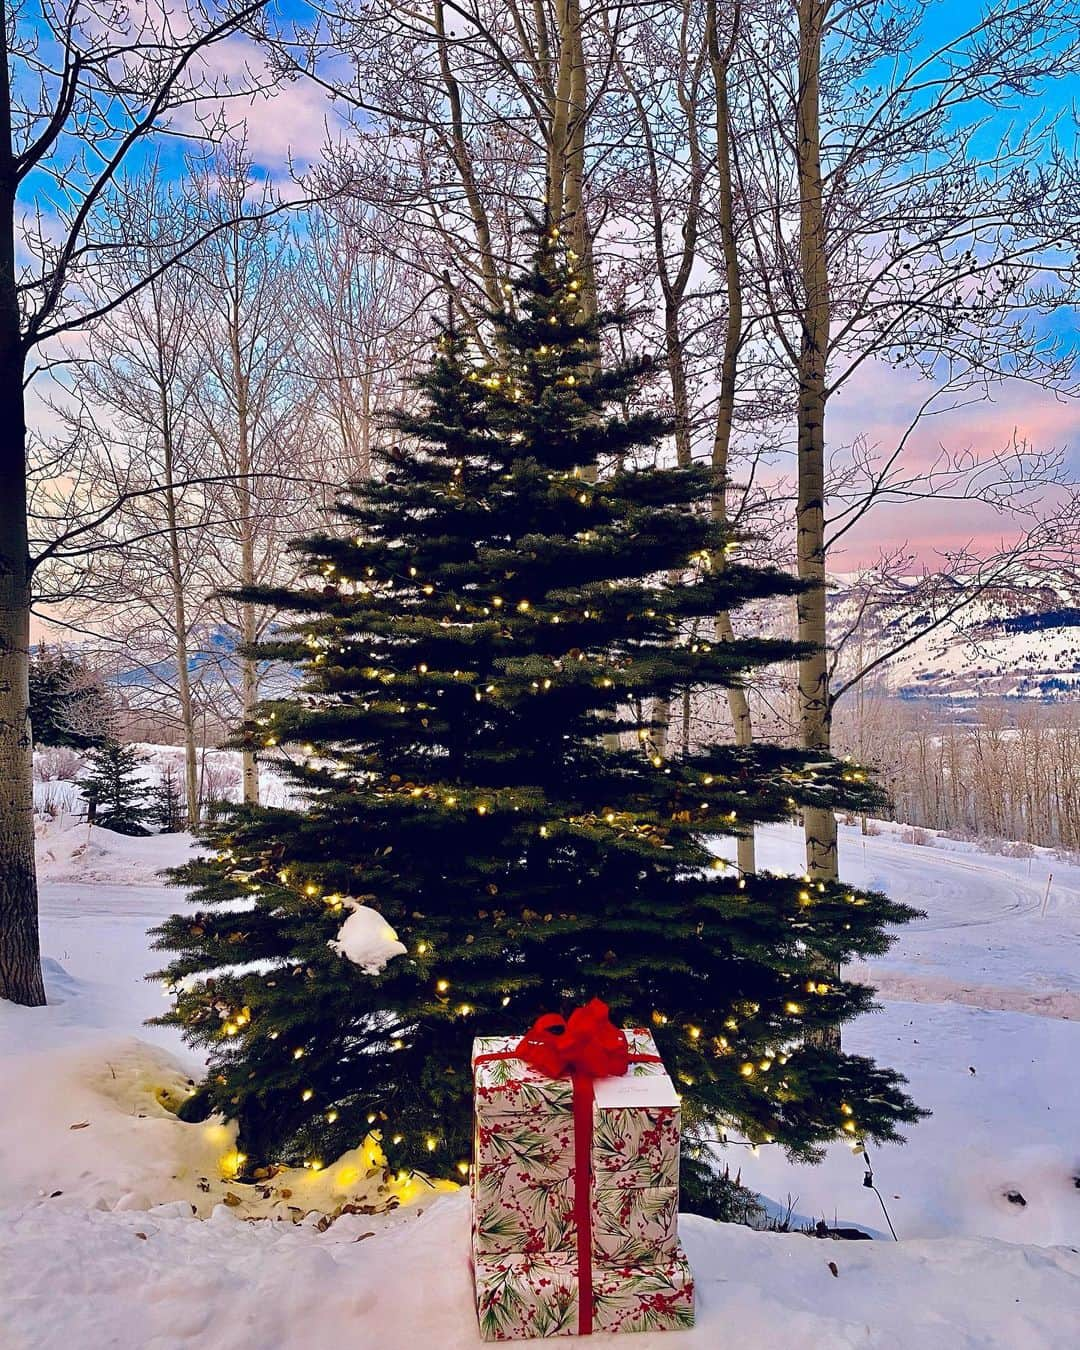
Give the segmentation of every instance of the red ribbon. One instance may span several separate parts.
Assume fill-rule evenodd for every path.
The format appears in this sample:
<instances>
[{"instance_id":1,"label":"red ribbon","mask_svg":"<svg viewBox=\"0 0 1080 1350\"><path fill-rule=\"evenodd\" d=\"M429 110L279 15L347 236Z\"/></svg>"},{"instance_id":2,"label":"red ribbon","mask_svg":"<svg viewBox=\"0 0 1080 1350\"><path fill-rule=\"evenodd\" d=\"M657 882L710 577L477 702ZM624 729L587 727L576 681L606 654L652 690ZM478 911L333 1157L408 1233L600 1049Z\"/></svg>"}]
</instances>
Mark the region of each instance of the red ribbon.
<instances>
[{"instance_id":1,"label":"red ribbon","mask_svg":"<svg viewBox=\"0 0 1080 1350\"><path fill-rule=\"evenodd\" d=\"M577 1273L579 1289L578 1335L590 1335L593 1329L591 1166L593 1127L594 1079L625 1075L631 1062L660 1062L660 1056L630 1052L625 1032L610 1021L608 1006L596 997L565 1019L556 1014L541 1015L513 1051L477 1055L475 1064L497 1059L519 1058L548 1077L572 1077L574 1132L574 1213L577 1230Z\"/></svg>"}]
</instances>

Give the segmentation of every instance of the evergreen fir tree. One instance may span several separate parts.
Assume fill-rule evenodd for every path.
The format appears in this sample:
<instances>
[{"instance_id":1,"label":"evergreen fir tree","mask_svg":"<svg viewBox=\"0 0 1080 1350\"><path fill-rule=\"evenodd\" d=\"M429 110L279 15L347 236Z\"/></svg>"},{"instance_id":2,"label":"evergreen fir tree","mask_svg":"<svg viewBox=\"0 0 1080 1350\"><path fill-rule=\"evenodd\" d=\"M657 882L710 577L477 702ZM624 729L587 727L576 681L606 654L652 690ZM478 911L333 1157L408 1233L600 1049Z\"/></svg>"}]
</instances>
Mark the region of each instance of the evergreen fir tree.
<instances>
[{"instance_id":1,"label":"evergreen fir tree","mask_svg":"<svg viewBox=\"0 0 1080 1350\"><path fill-rule=\"evenodd\" d=\"M811 1158L832 1138L888 1140L919 1115L893 1072L819 1043L813 1033L870 1009L872 990L835 974L841 962L884 952L887 928L913 912L879 894L774 875L743 876L714 858L706 841L813 805L867 807L878 799L860 770L796 750L712 744L674 759L661 755L647 711L658 700L728 686L762 664L795 656L793 644L756 637L723 644L695 637L718 611L798 589L786 574L742 565L707 507L713 479L706 469L656 467L663 421L630 408L643 367L595 360L607 319L583 321L572 253L562 253L554 230L544 234L533 270L508 289L507 312L491 316L493 362L448 331L423 382L423 411L396 419L400 442L385 455L380 479L353 487L339 507L346 528L303 541L308 583L260 598L299 617L258 654L302 666L305 684L295 697L267 703L246 737L281 758L306 804L296 808L236 806L205 835L216 853L179 871L195 911L172 917L158 933L176 1003L164 1018L209 1052L210 1074L182 1113L194 1119L213 1109L238 1120L248 1168L274 1161L321 1165L376 1129L391 1166L454 1176L466 1166L471 1141L470 1043L476 1034L522 1034L539 1014L604 998L617 1022L649 1025L683 1096L688 1204L717 1190L706 1147L728 1125ZM366 974L331 944L358 904L384 915L407 951Z\"/></svg>"},{"instance_id":2,"label":"evergreen fir tree","mask_svg":"<svg viewBox=\"0 0 1080 1350\"><path fill-rule=\"evenodd\" d=\"M112 712L102 686L84 662L56 647L42 644L31 655L29 674L29 696L32 734L36 745L69 747L82 749L101 744L108 734L112 721Z\"/></svg>"},{"instance_id":3,"label":"evergreen fir tree","mask_svg":"<svg viewBox=\"0 0 1080 1350\"><path fill-rule=\"evenodd\" d=\"M150 789L148 796L149 802L147 818L165 833L174 833L185 829L186 817L184 795L179 773L173 764L169 763L164 766L159 783Z\"/></svg>"},{"instance_id":4,"label":"evergreen fir tree","mask_svg":"<svg viewBox=\"0 0 1080 1350\"><path fill-rule=\"evenodd\" d=\"M89 771L79 782L88 803L88 811L94 823L117 833L135 836L147 835L149 814L145 787L138 774L141 758L134 747L110 739L88 751L87 759Z\"/></svg>"}]
</instances>

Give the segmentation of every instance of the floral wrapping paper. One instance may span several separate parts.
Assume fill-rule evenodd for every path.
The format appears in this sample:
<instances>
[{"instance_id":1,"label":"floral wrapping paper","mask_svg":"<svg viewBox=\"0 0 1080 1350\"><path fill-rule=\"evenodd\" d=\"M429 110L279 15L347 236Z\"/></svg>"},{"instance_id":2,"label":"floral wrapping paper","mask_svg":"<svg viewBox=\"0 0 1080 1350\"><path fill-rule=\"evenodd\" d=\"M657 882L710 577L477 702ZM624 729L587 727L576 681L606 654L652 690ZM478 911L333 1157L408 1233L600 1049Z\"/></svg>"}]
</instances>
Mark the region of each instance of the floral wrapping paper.
<instances>
[{"instance_id":1,"label":"floral wrapping paper","mask_svg":"<svg viewBox=\"0 0 1080 1350\"><path fill-rule=\"evenodd\" d=\"M546 1253L535 1256L517 1254L475 1259L474 1268L479 1324L484 1340L506 1340L575 1335L578 1329L578 1288L575 1257L568 1253ZM684 1252L678 1246L671 1258L660 1262L598 1266L594 1270L593 1297L593 1332L660 1331L691 1327L694 1319L694 1287L692 1273Z\"/></svg>"},{"instance_id":2,"label":"floral wrapping paper","mask_svg":"<svg viewBox=\"0 0 1080 1350\"><path fill-rule=\"evenodd\" d=\"M572 1082L569 1078L550 1079L516 1058L475 1063L479 1055L513 1050L519 1038L480 1038L474 1043L475 1101L474 1163L471 1171L472 1233L478 1314L484 1339L515 1339L578 1334L578 1298ZM693 1324L693 1280L677 1236L680 1129L678 1099L661 1063L632 1063L626 1076L594 1081L591 1208L595 1331L661 1330ZM657 1053L647 1031L626 1031L632 1053Z\"/></svg>"},{"instance_id":3,"label":"floral wrapping paper","mask_svg":"<svg viewBox=\"0 0 1080 1350\"><path fill-rule=\"evenodd\" d=\"M572 1172L558 1178L538 1180L513 1167L474 1167L472 1195L472 1231L474 1252L483 1257L499 1255L576 1252L578 1235L574 1211L575 1196ZM671 1258L677 1246L678 1186L643 1187L635 1183L612 1186L594 1185L591 1198L594 1259L629 1262Z\"/></svg>"},{"instance_id":4,"label":"floral wrapping paper","mask_svg":"<svg viewBox=\"0 0 1080 1350\"><path fill-rule=\"evenodd\" d=\"M595 1187L592 1194L592 1224L594 1261L602 1263L634 1264L673 1260L678 1250L678 1186L668 1185L655 1187Z\"/></svg>"}]
</instances>

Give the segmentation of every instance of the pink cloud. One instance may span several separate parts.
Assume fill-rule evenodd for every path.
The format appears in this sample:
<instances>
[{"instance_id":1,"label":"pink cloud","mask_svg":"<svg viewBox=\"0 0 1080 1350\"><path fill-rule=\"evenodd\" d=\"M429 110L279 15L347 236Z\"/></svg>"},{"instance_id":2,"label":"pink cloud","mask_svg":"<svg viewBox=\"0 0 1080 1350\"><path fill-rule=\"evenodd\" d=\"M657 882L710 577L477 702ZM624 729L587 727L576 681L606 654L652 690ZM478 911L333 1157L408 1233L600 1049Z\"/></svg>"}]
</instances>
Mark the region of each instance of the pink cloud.
<instances>
[{"instance_id":1,"label":"pink cloud","mask_svg":"<svg viewBox=\"0 0 1080 1350\"><path fill-rule=\"evenodd\" d=\"M942 447L951 452L968 450L977 456L1006 449L1015 438L1037 450L1061 449L1074 478L1079 467L1080 407L1075 401L1057 399L1050 393L1018 381L1001 386L992 401L981 401L926 417L910 436L904 454L908 470L927 470L939 457ZM873 561L880 551L907 545L925 565L933 566L937 552L967 546L989 550L1019 534L1018 519L978 501L919 500L879 504L844 538L844 552L833 564L848 569ZM861 436L885 455L896 446L932 385L889 367L868 364L831 400L827 421L828 444L835 449Z\"/></svg>"}]
</instances>

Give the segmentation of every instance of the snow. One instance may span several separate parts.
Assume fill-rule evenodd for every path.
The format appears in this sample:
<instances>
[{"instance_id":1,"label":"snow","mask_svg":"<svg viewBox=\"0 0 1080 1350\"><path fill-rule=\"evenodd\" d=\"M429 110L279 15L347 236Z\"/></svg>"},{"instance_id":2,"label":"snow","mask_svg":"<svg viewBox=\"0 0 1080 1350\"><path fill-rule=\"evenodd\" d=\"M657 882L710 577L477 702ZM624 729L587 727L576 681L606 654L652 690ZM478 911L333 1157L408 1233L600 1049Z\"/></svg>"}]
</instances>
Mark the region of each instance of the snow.
<instances>
[{"instance_id":1,"label":"snow","mask_svg":"<svg viewBox=\"0 0 1080 1350\"><path fill-rule=\"evenodd\" d=\"M10 1350L70 1350L73 1327L81 1350L109 1346L197 1347L201 1350L296 1350L345 1344L367 1350L478 1350L482 1345L471 1317L466 1197L443 1199L394 1225L347 1215L322 1236L309 1227L241 1223L219 1210L206 1225L169 1213L68 1213L46 1206L15 1218L0 1236L0 1268L6 1272ZM690 1332L634 1336L632 1350L713 1350L720 1345L739 1344L769 1350L1074 1350L1080 1330L1076 1303L1080 1255L1063 1248L1027 1248L979 1239L894 1245L821 1243L801 1237L755 1233L690 1217L681 1226L697 1279L698 1325ZM628 1345L627 1339L599 1335L589 1342L598 1349Z\"/></svg>"},{"instance_id":2,"label":"snow","mask_svg":"<svg viewBox=\"0 0 1080 1350\"><path fill-rule=\"evenodd\" d=\"M191 836L184 834L161 834L137 837L117 834L109 830L61 817L36 821L38 876L40 880L80 882L117 882L128 885L156 882L162 870L180 865L193 854Z\"/></svg>"},{"instance_id":3,"label":"snow","mask_svg":"<svg viewBox=\"0 0 1080 1350\"><path fill-rule=\"evenodd\" d=\"M391 1349L478 1347L467 1267L467 1203L463 1193L435 1194L419 1180L387 1177L373 1141L321 1169L284 1171L257 1187L234 1185L235 1134L225 1123L184 1124L173 1114L199 1067L172 1029L141 1025L164 1006L145 935L181 898L152 879L157 868L187 855L183 836L131 840L84 826L46 829L39 841L49 1008L30 1010L0 1004L0 1072L8 1108L0 1117L0 1341L6 1350L136 1350L290 1350L342 1343ZM902 1350L1072 1350L1080 1341L1080 1074L1080 971L1080 867L1041 852L1024 859L997 856L932 835L929 847L904 842L900 830L884 827L877 837L841 831L842 870L928 911L872 969L884 1006L846 1031L846 1045L899 1067L933 1117L911 1130L907 1146L871 1150L876 1182L901 1240L893 1244L876 1194L863 1186L863 1160L838 1145L818 1168L792 1167L777 1149L729 1146L724 1157L775 1211L859 1226L881 1241L846 1243L759 1232L684 1215L680 1227L697 1275L699 1326L692 1332L635 1338L641 1350L743 1343L757 1350L862 1347ZM772 826L761 832L762 864L778 870L799 868L798 832Z\"/></svg>"},{"instance_id":4,"label":"snow","mask_svg":"<svg viewBox=\"0 0 1080 1350\"><path fill-rule=\"evenodd\" d=\"M343 901L344 906L351 909L338 934L338 938L328 943L339 955L357 965L366 974L372 975L380 973L392 958L406 953L406 948L399 940L396 932L379 912L347 896Z\"/></svg>"}]
</instances>

